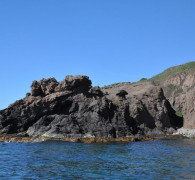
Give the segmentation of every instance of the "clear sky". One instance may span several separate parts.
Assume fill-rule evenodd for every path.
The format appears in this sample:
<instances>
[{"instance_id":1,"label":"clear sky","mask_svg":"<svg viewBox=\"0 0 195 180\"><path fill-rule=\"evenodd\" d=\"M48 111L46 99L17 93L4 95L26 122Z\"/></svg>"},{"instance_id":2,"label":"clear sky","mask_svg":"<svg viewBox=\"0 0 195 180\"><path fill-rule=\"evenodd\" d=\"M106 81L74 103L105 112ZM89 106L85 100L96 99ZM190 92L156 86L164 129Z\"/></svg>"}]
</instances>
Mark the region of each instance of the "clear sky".
<instances>
[{"instance_id":1,"label":"clear sky","mask_svg":"<svg viewBox=\"0 0 195 180\"><path fill-rule=\"evenodd\" d=\"M24 97L26 93L30 91L30 86L33 80L39 80L43 78L55 77L59 81L63 80L66 75L75 75L79 74L88 75L92 81L94 86L98 85L102 86L114 83L127 81L130 82L137 81L144 77L149 78L172 66L181 64L195 60L195 0L0 0L0 68L0 109L6 108L11 103L19 99Z\"/></svg>"}]
</instances>

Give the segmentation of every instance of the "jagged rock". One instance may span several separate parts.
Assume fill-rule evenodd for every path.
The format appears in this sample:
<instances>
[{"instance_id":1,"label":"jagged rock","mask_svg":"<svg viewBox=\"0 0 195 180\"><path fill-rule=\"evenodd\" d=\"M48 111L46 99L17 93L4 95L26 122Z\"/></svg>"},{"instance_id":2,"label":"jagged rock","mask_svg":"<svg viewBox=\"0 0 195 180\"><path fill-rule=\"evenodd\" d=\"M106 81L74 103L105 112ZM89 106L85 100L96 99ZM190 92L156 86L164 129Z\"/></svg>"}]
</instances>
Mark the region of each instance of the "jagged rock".
<instances>
[{"instance_id":1,"label":"jagged rock","mask_svg":"<svg viewBox=\"0 0 195 180\"><path fill-rule=\"evenodd\" d=\"M187 71L182 71L169 76L167 78L154 82L158 85L162 87L166 97L167 97L171 104L173 108L177 111L182 111L184 105L186 101L186 93L195 87L195 71L191 70L185 70Z\"/></svg>"},{"instance_id":2,"label":"jagged rock","mask_svg":"<svg viewBox=\"0 0 195 180\"><path fill-rule=\"evenodd\" d=\"M58 83L55 78L51 78L45 79L44 78L40 81L41 87L41 89L44 95L48 95L54 92L55 88L58 84Z\"/></svg>"},{"instance_id":3,"label":"jagged rock","mask_svg":"<svg viewBox=\"0 0 195 180\"><path fill-rule=\"evenodd\" d=\"M194 103L195 99L195 89L194 91L195 85L195 70L193 69L189 69L191 70L186 70L176 73L173 74L164 79L156 81L155 84L161 86L163 89L165 93L166 98L168 99L171 105L174 109L176 111L182 112L183 116L183 127L186 128L195 128L195 107Z\"/></svg>"},{"instance_id":4,"label":"jagged rock","mask_svg":"<svg viewBox=\"0 0 195 180\"><path fill-rule=\"evenodd\" d=\"M34 81L33 80L31 87L31 95L34 96L42 96L43 94L41 87L41 86L40 82Z\"/></svg>"},{"instance_id":5,"label":"jagged rock","mask_svg":"<svg viewBox=\"0 0 195 180\"><path fill-rule=\"evenodd\" d=\"M9 106L7 109L0 111L1 128L4 133L17 133L26 132L31 136L43 136L61 138L69 138L92 137L107 138L128 137L137 134L157 133L162 134L173 128L176 129L178 120L174 111L165 97L161 88L155 86L151 83L147 82L134 84L128 83L119 84L111 88L108 87L100 89L99 87L91 87L91 82L87 76L76 75L78 76L67 76L64 81L58 82L53 78L43 79L39 82L33 81L31 88L31 94Z\"/></svg>"},{"instance_id":6,"label":"jagged rock","mask_svg":"<svg viewBox=\"0 0 195 180\"><path fill-rule=\"evenodd\" d=\"M34 96L45 96L50 94L54 92L55 91L55 87L59 84L58 83L55 78L51 78L45 79L43 78L41 81L37 82L38 81L33 81L32 85L31 86L31 95Z\"/></svg>"},{"instance_id":7,"label":"jagged rock","mask_svg":"<svg viewBox=\"0 0 195 180\"><path fill-rule=\"evenodd\" d=\"M70 90L78 89L78 88L83 90L84 92L85 90L88 91L91 86L91 80L90 82L89 77L81 75L77 75L75 76L66 76L65 80L66 86L67 89Z\"/></svg>"},{"instance_id":8,"label":"jagged rock","mask_svg":"<svg viewBox=\"0 0 195 180\"><path fill-rule=\"evenodd\" d=\"M78 91L76 92L88 91L91 87L91 79L90 81L88 76L79 75L75 75L77 76L66 76L65 80L58 83L58 85L55 89L55 92L60 92L68 90L71 91L75 91L73 92Z\"/></svg>"},{"instance_id":9,"label":"jagged rock","mask_svg":"<svg viewBox=\"0 0 195 180\"><path fill-rule=\"evenodd\" d=\"M96 87L92 87L89 91L89 93L93 94L91 95L99 96L103 96L103 92L101 90L99 86L94 86Z\"/></svg>"},{"instance_id":10,"label":"jagged rock","mask_svg":"<svg viewBox=\"0 0 195 180\"><path fill-rule=\"evenodd\" d=\"M181 124L179 124L180 120L175 116L175 112L171 107L170 103L168 101L164 96L162 88L159 87L150 82L140 82L142 83L138 83L129 85L123 84L122 83L120 87L113 88L115 87L110 88L106 87L106 90L104 87L102 91L106 91L108 94L106 97L114 102L118 105L122 102L128 102L129 104L129 109L130 117L134 120L132 125L131 123L132 128L133 127L137 127L137 131L144 134L149 132L151 135L151 131L156 132L158 132L158 134L162 134L163 129L170 129L171 127L175 128L176 127L181 127ZM121 99L118 99L117 96L113 96L119 91L118 89L124 90L128 93L126 96L126 100L121 101Z\"/></svg>"}]
</instances>

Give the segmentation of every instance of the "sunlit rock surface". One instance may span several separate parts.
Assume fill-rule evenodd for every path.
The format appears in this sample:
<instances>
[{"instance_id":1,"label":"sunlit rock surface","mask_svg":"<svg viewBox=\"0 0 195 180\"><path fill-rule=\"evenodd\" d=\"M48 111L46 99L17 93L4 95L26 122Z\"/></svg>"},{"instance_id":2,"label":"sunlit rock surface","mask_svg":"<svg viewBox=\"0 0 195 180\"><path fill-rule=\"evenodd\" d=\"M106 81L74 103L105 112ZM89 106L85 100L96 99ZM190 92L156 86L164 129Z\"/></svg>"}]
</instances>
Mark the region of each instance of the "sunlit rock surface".
<instances>
[{"instance_id":1,"label":"sunlit rock surface","mask_svg":"<svg viewBox=\"0 0 195 180\"><path fill-rule=\"evenodd\" d=\"M31 88L31 93L27 93L26 97L10 105L7 109L0 111L1 129L2 133L10 134L15 133L20 133L24 132L31 136L59 138L81 138L85 137L104 138L111 138L130 137L133 135L150 135L157 134L172 133L178 128L182 126L181 119L177 117L169 102L165 97L162 89L150 82L128 83L122 83L109 86L102 88L96 87L92 87L89 77L81 75L75 76L67 76L62 82L57 82L54 78L44 79L37 81L33 81Z\"/></svg>"}]
</instances>

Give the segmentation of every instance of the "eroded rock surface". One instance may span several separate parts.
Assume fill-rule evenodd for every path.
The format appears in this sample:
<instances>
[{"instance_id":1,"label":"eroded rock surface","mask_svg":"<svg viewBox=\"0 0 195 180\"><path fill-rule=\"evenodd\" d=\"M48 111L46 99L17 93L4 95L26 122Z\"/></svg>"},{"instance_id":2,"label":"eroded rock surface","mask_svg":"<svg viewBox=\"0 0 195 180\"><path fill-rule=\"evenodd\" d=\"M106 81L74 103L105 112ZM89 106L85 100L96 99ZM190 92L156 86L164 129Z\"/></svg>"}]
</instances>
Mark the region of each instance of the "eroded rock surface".
<instances>
[{"instance_id":1,"label":"eroded rock surface","mask_svg":"<svg viewBox=\"0 0 195 180\"><path fill-rule=\"evenodd\" d=\"M160 134L173 132L176 128L181 127L181 120L175 115L175 111L171 108L170 104L163 94L163 90L159 87L150 82L138 83L134 84L128 83L123 83L118 86L111 86L103 88L95 87L91 87L91 82L87 76L77 75L79 76L67 76L64 81L58 82L53 78L43 79L40 81L33 81L31 88L31 94L27 93L26 97L10 105L7 109L0 111L1 125L2 132L8 134L26 132L31 136L42 136L58 138L76 138L87 137L108 138L127 137L138 134L144 135L147 134Z\"/></svg>"},{"instance_id":2,"label":"eroded rock surface","mask_svg":"<svg viewBox=\"0 0 195 180\"><path fill-rule=\"evenodd\" d=\"M195 129L195 69L189 69L191 70L187 70L180 72L174 74L165 79L155 82L155 84L161 86L163 89L166 97L169 101L174 110L182 112L182 113L184 120L184 128L191 128Z\"/></svg>"}]
</instances>

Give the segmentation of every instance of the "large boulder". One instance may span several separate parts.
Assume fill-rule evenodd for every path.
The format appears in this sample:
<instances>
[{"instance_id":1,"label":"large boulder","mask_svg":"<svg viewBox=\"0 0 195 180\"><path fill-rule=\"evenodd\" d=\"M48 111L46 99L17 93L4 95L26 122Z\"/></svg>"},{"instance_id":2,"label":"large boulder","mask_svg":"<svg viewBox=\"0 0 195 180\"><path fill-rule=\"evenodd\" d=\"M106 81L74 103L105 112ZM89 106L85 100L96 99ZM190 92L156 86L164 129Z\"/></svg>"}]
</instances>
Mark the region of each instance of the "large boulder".
<instances>
[{"instance_id":1,"label":"large boulder","mask_svg":"<svg viewBox=\"0 0 195 180\"><path fill-rule=\"evenodd\" d=\"M52 93L54 93L55 88L58 84L58 83L55 78L50 78L46 79L44 78L38 82L37 81L33 81L32 85L31 86L31 95L34 96L44 96L48 95Z\"/></svg>"},{"instance_id":2,"label":"large boulder","mask_svg":"<svg viewBox=\"0 0 195 180\"><path fill-rule=\"evenodd\" d=\"M88 76L78 75L74 76L66 76L66 77L63 81L59 82L57 82L55 78L50 78L46 79L44 78L39 81L33 81L32 85L31 86L31 95L34 96L46 96L53 93L58 92L68 91L81 92L87 92L91 87L91 81Z\"/></svg>"},{"instance_id":3,"label":"large boulder","mask_svg":"<svg viewBox=\"0 0 195 180\"><path fill-rule=\"evenodd\" d=\"M45 79L43 78L40 82L42 91L44 95L48 95L54 93L55 89L58 84L58 83L55 78L51 78Z\"/></svg>"},{"instance_id":4,"label":"large boulder","mask_svg":"<svg viewBox=\"0 0 195 180\"><path fill-rule=\"evenodd\" d=\"M88 91L91 86L91 79L90 81L88 76L79 75L75 75L77 76L66 76L65 80L66 88L66 89L71 90L78 89L82 89L83 91L87 90Z\"/></svg>"},{"instance_id":5,"label":"large boulder","mask_svg":"<svg viewBox=\"0 0 195 180\"><path fill-rule=\"evenodd\" d=\"M88 91L91 87L91 79L90 81L88 76L79 75L75 75L77 76L66 76L66 77L63 81L59 82L58 86L55 88L55 92L60 92L65 91L67 90L76 92L80 92L84 91L84 92Z\"/></svg>"},{"instance_id":6,"label":"large boulder","mask_svg":"<svg viewBox=\"0 0 195 180\"><path fill-rule=\"evenodd\" d=\"M31 87L31 95L34 96L42 96L43 94L41 87L41 86L40 82L34 81L33 80Z\"/></svg>"}]
</instances>

